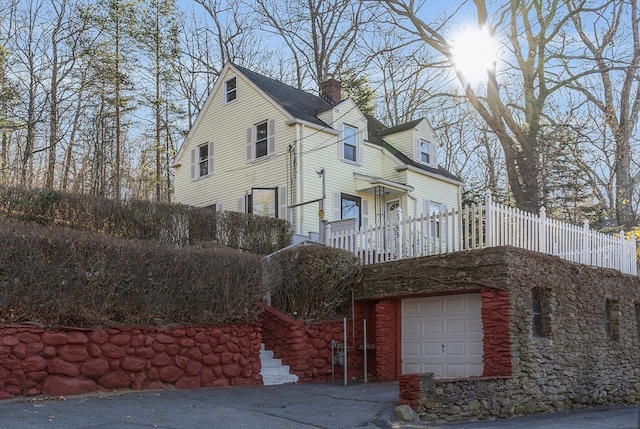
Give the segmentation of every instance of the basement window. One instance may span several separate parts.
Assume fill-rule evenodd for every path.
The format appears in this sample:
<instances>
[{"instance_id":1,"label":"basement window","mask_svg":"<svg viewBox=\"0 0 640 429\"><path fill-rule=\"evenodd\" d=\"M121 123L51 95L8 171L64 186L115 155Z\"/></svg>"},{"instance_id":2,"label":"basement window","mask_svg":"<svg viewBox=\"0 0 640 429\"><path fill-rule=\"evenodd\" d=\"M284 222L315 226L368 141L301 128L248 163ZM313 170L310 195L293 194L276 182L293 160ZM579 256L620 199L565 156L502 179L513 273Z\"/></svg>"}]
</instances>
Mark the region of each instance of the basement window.
<instances>
[{"instance_id":1,"label":"basement window","mask_svg":"<svg viewBox=\"0 0 640 429\"><path fill-rule=\"evenodd\" d=\"M618 341L620 338L620 334L621 312L619 301L615 300L610 300L606 300L605 313L606 328L607 334L609 339L613 341Z\"/></svg>"},{"instance_id":2,"label":"basement window","mask_svg":"<svg viewBox=\"0 0 640 429\"><path fill-rule=\"evenodd\" d=\"M551 337L549 304L548 291L542 288L534 288L532 291L532 311L533 315L532 322L532 332L534 337Z\"/></svg>"}]
</instances>

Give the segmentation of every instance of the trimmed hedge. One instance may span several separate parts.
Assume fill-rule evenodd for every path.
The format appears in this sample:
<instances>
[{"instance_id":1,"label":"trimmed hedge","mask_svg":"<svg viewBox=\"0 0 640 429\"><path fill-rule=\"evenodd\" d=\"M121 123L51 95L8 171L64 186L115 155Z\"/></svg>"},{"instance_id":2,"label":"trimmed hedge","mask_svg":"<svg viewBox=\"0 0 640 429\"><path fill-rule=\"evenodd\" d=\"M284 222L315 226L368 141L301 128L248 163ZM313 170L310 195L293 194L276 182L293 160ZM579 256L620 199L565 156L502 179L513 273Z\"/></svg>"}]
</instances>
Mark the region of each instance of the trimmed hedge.
<instances>
[{"instance_id":1,"label":"trimmed hedge","mask_svg":"<svg viewBox=\"0 0 640 429\"><path fill-rule=\"evenodd\" d=\"M136 200L121 202L94 196L59 192L42 189L24 189L0 186L0 215L10 218L46 225L56 225L129 239L157 240L182 245L212 243L263 255L269 254L287 246L291 243L292 233L288 224L285 220L233 212L218 212L210 208L199 208L177 204L165 204Z\"/></svg>"},{"instance_id":2,"label":"trimmed hedge","mask_svg":"<svg viewBox=\"0 0 640 429\"><path fill-rule=\"evenodd\" d=\"M63 228L41 226L0 218L0 323L14 323L33 322L51 326L64 326L89 327L125 324L130 325L198 324L203 325L254 321L258 313L255 303L268 292L262 282L262 258L256 255L226 248L208 249L191 247L183 248L151 241L127 240Z\"/></svg>"},{"instance_id":3,"label":"trimmed hedge","mask_svg":"<svg viewBox=\"0 0 640 429\"><path fill-rule=\"evenodd\" d=\"M325 320L349 313L345 307L349 304L351 290L357 288L361 284L362 268L356 255L344 250L317 245L295 247L279 252L271 256L269 260L268 278L272 292L271 303L273 307L286 314L304 320Z\"/></svg>"}]
</instances>

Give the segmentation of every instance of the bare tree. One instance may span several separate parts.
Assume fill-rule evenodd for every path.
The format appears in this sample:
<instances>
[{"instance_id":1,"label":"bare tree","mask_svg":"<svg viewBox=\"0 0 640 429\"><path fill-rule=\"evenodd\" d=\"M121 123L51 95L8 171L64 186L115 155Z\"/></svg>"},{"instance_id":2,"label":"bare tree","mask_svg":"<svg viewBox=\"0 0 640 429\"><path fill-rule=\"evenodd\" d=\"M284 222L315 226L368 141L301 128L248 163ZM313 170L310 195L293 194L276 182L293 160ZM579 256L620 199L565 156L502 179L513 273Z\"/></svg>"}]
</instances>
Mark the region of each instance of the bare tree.
<instances>
[{"instance_id":1,"label":"bare tree","mask_svg":"<svg viewBox=\"0 0 640 429\"><path fill-rule=\"evenodd\" d=\"M572 0L567 2L574 28L581 42L580 46L575 48L571 56L566 56L563 60L564 71L569 77L567 86L577 91L600 112L602 120L608 129L615 143L615 161L614 165L615 177L615 206L618 225L630 231L639 221L633 206L635 186L632 160L634 151L631 141L640 142L637 135L640 110L640 14L638 0L609 0L596 5L584 0ZM574 33L569 30L563 34L565 40L570 40Z\"/></svg>"},{"instance_id":2,"label":"bare tree","mask_svg":"<svg viewBox=\"0 0 640 429\"><path fill-rule=\"evenodd\" d=\"M296 76L294 85L301 89L308 85L308 78L318 86L331 75L338 77L341 72L351 67L355 60L357 45L360 36L366 29L366 25L374 20L374 13L364 7L364 2L353 0L308 0L304 2L293 0L258 0L249 3L262 18L262 24L266 30L278 36L284 42L293 60Z\"/></svg>"},{"instance_id":3,"label":"bare tree","mask_svg":"<svg viewBox=\"0 0 640 429\"><path fill-rule=\"evenodd\" d=\"M464 72L456 67L453 42L441 24L429 24L421 19L417 13L415 0L385 0L395 19L395 23L444 56L463 88L468 100L500 142L504 153L509 188L518 207L534 213L540 208L544 185L541 181L540 168L541 146L537 143L544 116L544 108L549 98L559 87L548 85L547 76L558 51L552 52L554 38L571 17L563 9L563 1L553 0L544 2L534 1L511 1L495 13L492 23L485 0L474 0L477 25L492 35L500 36L514 62L500 71L506 79L519 81L517 86L499 83L496 66L487 70L486 85L479 87L472 86Z\"/></svg>"}]
</instances>

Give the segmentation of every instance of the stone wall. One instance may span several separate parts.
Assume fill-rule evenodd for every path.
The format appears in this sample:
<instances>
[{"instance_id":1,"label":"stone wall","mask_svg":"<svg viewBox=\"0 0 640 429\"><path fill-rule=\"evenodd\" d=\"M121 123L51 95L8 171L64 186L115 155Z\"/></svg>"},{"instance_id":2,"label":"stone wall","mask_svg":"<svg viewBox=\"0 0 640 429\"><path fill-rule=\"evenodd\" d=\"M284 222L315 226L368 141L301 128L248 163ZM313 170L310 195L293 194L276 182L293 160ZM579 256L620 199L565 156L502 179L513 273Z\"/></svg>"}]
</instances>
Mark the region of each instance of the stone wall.
<instances>
[{"instance_id":1,"label":"stone wall","mask_svg":"<svg viewBox=\"0 0 640 429\"><path fill-rule=\"evenodd\" d=\"M260 327L253 325L207 327L182 327L165 330L153 328L118 328L102 330L76 329L48 329L23 325L0 327L0 400L22 395L67 395L114 389L149 389L219 387L234 385L261 385L259 353L261 340Z\"/></svg>"},{"instance_id":2,"label":"stone wall","mask_svg":"<svg viewBox=\"0 0 640 429\"><path fill-rule=\"evenodd\" d=\"M291 372L297 375L301 382L313 382L328 381L332 379L332 355L331 340L344 345L344 323L343 319L310 323L299 320L293 319L273 308L264 306L263 323L263 341L267 349L274 351L274 357L281 359L283 363L290 366ZM347 320L347 328L348 345L347 354L348 379L359 378L363 376L364 358L362 350L358 346L362 341L362 329L360 323L354 328L351 319ZM343 379L343 365L334 365L333 376L336 380ZM356 312L356 320L361 321L362 307L357 305Z\"/></svg>"},{"instance_id":3,"label":"stone wall","mask_svg":"<svg viewBox=\"0 0 640 429\"><path fill-rule=\"evenodd\" d=\"M361 298L371 299L462 292L482 290L483 298L484 359L485 369L483 377L457 380L435 380L429 375L400 375L401 401L416 407L422 419L451 421L505 417L568 409L585 406L640 402L640 328L637 321L640 308L640 278L622 274L614 270L587 267L551 256L509 247L501 247L376 265L364 270L365 288ZM534 334L533 294L535 289L542 300L541 335ZM509 312L496 311L496 306L503 309L506 303ZM487 338L487 330L492 331L491 338Z\"/></svg>"}]
</instances>

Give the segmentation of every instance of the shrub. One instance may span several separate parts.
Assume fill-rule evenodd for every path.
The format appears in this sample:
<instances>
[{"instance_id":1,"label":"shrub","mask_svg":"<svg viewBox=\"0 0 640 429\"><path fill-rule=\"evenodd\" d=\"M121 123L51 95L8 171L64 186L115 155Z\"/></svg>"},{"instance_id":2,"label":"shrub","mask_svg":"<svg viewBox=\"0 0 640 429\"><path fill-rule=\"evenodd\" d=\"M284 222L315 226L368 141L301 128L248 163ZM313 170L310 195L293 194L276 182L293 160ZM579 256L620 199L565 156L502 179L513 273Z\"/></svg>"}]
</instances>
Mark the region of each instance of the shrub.
<instances>
[{"instance_id":1,"label":"shrub","mask_svg":"<svg viewBox=\"0 0 640 429\"><path fill-rule=\"evenodd\" d=\"M210 208L199 208L177 204L166 204L135 200L119 202L95 196L66 193L40 189L25 189L0 186L0 213L7 217L45 225L56 225L129 239L155 240L181 245L200 244L209 242L263 255L269 254L290 244L292 233L286 220L232 212L217 212Z\"/></svg>"},{"instance_id":2,"label":"shrub","mask_svg":"<svg viewBox=\"0 0 640 429\"><path fill-rule=\"evenodd\" d=\"M119 324L212 324L254 321L258 311L255 305L266 293L261 274L262 261L259 256L226 248L220 249L183 248L151 241L127 240L62 228L39 226L0 218L0 323L38 322L45 325L100 326Z\"/></svg>"},{"instance_id":3,"label":"shrub","mask_svg":"<svg viewBox=\"0 0 640 429\"><path fill-rule=\"evenodd\" d=\"M286 314L305 320L322 319L328 319L344 313L344 307L349 301L350 296L349 291L355 288L360 284L361 274L361 267L356 256L349 252L339 249L331 248L319 245L301 246L275 253L270 259L268 273L272 293L272 306Z\"/></svg>"}]
</instances>

